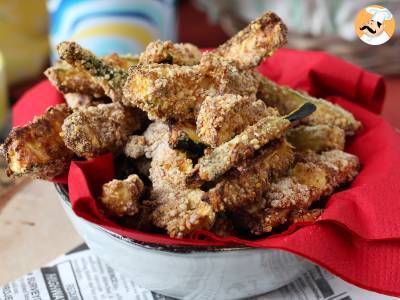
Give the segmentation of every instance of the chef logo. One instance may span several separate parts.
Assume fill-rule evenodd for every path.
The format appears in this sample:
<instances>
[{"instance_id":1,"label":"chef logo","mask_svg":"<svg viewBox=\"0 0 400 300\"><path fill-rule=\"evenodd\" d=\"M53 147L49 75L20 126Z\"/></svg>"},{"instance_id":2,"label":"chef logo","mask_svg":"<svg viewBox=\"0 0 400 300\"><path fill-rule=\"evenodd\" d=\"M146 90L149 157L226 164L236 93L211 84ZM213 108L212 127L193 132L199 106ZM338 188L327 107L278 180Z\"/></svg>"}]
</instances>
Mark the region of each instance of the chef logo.
<instances>
[{"instance_id":1,"label":"chef logo","mask_svg":"<svg viewBox=\"0 0 400 300\"><path fill-rule=\"evenodd\" d=\"M359 12L355 21L355 29L358 36L362 41L370 45L380 45L386 42L390 39L394 32L395 26L395 21L394 17L390 11L386 8L378 5L371 5L364 8Z\"/></svg>"}]
</instances>

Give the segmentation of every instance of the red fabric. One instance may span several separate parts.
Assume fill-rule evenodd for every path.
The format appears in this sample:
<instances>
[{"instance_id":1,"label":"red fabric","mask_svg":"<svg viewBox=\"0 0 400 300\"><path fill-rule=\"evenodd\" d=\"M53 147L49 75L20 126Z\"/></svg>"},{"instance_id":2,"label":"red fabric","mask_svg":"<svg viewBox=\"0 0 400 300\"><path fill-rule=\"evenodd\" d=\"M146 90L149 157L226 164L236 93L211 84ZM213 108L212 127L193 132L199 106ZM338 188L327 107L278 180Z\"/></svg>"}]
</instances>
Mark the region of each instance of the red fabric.
<instances>
[{"instance_id":1,"label":"red fabric","mask_svg":"<svg viewBox=\"0 0 400 300\"><path fill-rule=\"evenodd\" d=\"M334 194L328 202L325 212L314 224L308 223L296 224L284 233L254 241L242 240L235 237L222 238L205 231L197 232L192 239L173 240L165 235L145 233L121 227L105 217L97 207L95 198L100 191L101 185L114 177L112 156L108 154L89 161L72 162L69 173L68 182L71 201L76 214L109 230L140 241L163 244L208 246L213 245L241 244L253 247L282 249L304 257L320 265L342 278L361 287L383 293L400 296L400 217L400 184L400 137L382 118L369 111L379 111L382 105L384 94L384 84L382 78L327 54L316 52L305 52L282 49L269 59L259 68L260 72L280 83L304 90L316 96L325 97L351 111L364 125L363 131L349 141L347 151L356 154L360 159L362 166L360 174L348 189ZM28 99L27 94L18 105L18 113L23 113L19 120L29 120L29 114L33 114L28 107L32 99ZM49 86L42 82L41 89L36 88L36 94L31 91L30 97L44 99L43 94L51 95ZM45 106L52 101L48 100ZM364 108L355 104L361 104Z\"/></svg>"}]
</instances>

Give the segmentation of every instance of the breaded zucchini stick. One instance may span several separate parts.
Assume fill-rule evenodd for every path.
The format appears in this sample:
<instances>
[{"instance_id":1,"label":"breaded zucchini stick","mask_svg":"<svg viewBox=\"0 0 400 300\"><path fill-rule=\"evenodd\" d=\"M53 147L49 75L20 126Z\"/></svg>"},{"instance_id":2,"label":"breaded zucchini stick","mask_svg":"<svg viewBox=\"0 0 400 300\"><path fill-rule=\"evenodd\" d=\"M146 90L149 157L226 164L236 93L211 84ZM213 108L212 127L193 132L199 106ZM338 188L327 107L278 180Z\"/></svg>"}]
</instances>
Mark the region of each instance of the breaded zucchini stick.
<instances>
[{"instance_id":1,"label":"breaded zucchini stick","mask_svg":"<svg viewBox=\"0 0 400 300\"><path fill-rule=\"evenodd\" d=\"M254 98L250 96L244 96L228 94L213 96L208 96L201 105L196 124L197 128L197 133L203 143L216 147L228 141L241 132L248 126L267 116L278 116L279 114L277 110L273 108L268 108L263 101Z\"/></svg>"},{"instance_id":2,"label":"breaded zucchini stick","mask_svg":"<svg viewBox=\"0 0 400 300\"><path fill-rule=\"evenodd\" d=\"M321 125L307 126L302 125L289 129L286 136L289 142L295 147L297 151L311 150L319 153L319 152L336 149L343 150L345 146L345 132L340 128L336 126L325 125Z\"/></svg>"},{"instance_id":3,"label":"breaded zucchini stick","mask_svg":"<svg viewBox=\"0 0 400 300\"><path fill-rule=\"evenodd\" d=\"M267 12L255 20L225 43L212 52L227 59L235 61L241 70L242 69L253 68L259 65L264 58L272 55L275 50L283 46L287 41L287 27L277 15L272 12Z\"/></svg>"},{"instance_id":4,"label":"breaded zucchini stick","mask_svg":"<svg viewBox=\"0 0 400 300\"><path fill-rule=\"evenodd\" d=\"M7 176L17 176L28 175L35 178L50 179L67 171L70 162L74 155L65 145L60 135L62 125L65 118L71 113L65 104L60 104L47 110L42 116L36 118L25 126L13 128L2 147L8 165Z\"/></svg>"},{"instance_id":5,"label":"breaded zucchini stick","mask_svg":"<svg viewBox=\"0 0 400 300\"><path fill-rule=\"evenodd\" d=\"M47 69L44 74L45 74L52 84L56 87L58 91L64 94L71 93L76 93L88 95L91 97L99 98L105 95L103 88L94 81L90 75L86 71L79 69L73 67L67 63L63 61L57 61L54 65Z\"/></svg>"},{"instance_id":6,"label":"breaded zucchini stick","mask_svg":"<svg viewBox=\"0 0 400 300\"><path fill-rule=\"evenodd\" d=\"M119 180L115 179L103 185L100 200L106 210L106 214L113 215L118 217L127 216L132 216L138 213L140 204L139 199L144 189L144 185L140 178L134 173L124 180Z\"/></svg>"},{"instance_id":7,"label":"breaded zucchini stick","mask_svg":"<svg viewBox=\"0 0 400 300\"><path fill-rule=\"evenodd\" d=\"M319 155L311 151L303 154L299 159L300 161L290 171L288 176L281 179L274 183L265 195L267 203L267 208L263 211L256 213L254 221L250 225L252 234L260 234L270 232L274 226L285 223L290 213L299 209L307 209L313 202L318 200L322 197L331 195L337 187L344 183L352 181L358 173L359 165L359 161L357 157L351 154L338 150L330 150Z\"/></svg>"},{"instance_id":8,"label":"breaded zucchini stick","mask_svg":"<svg viewBox=\"0 0 400 300\"><path fill-rule=\"evenodd\" d=\"M85 107L79 108L66 118L62 127L61 135L67 147L79 156L89 159L108 152L114 152L120 150L125 144L132 133L141 127L141 114L136 109L123 107L120 103L109 103L96 106Z\"/></svg>"},{"instance_id":9,"label":"breaded zucchini stick","mask_svg":"<svg viewBox=\"0 0 400 300\"><path fill-rule=\"evenodd\" d=\"M198 163L195 168L188 177L186 181L188 185L195 186L200 186L203 182L214 180L239 163L246 158L252 156L255 152L268 143L274 140L282 137L290 126L291 122L285 118L281 117L266 117L263 118L253 125L247 127L246 129L229 141L221 145L214 149L208 154L200 158Z\"/></svg>"},{"instance_id":10,"label":"breaded zucchini stick","mask_svg":"<svg viewBox=\"0 0 400 300\"><path fill-rule=\"evenodd\" d=\"M318 99L287 87L281 86L275 83L263 76L260 76L260 83L257 95L257 97L261 99L269 106L276 107L282 115L286 114L303 104L307 102L313 103L317 108L315 112L301 121L304 123L310 125L327 125L336 126L344 130L347 135L352 135L361 127L361 123L355 119L353 115L339 106L331 103L323 99Z\"/></svg>"},{"instance_id":11,"label":"breaded zucchini stick","mask_svg":"<svg viewBox=\"0 0 400 300\"><path fill-rule=\"evenodd\" d=\"M152 42L148 45L143 53L141 53L139 60L140 64L151 64L155 63L159 64L164 63L168 64L185 65L190 66L199 64L201 57L201 52L197 47L192 44L188 43L173 43L170 41L162 41L158 40Z\"/></svg>"},{"instance_id":12,"label":"breaded zucchini stick","mask_svg":"<svg viewBox=\"0 0 400 300\"><path fill-rule=\"evenodd\" d=\"M61 60L65 61L76 68L88 72L92 77L94 82L103 88L105 94L110 97L114 101L121 101L123 97L122 88L128 75L126 71L120 68L117 68L112 65L106 63L88 50L83 48L75 42L63 42L57 45L57 50Z\"/></svg>"},{"instance_id":13,"label":"breaded zucchini stick","mask_svg":"<svg viewBox=\"0 0 400 300\"><path fill-rule=\"evenodd\" d=\"M256 157L245 161L239 168L243 170L232 170L223 175L215 187L209 190L206 194L204 200L210 203L213 207L214 211L223 211L225 210L232 211L251 204L263 195L270 183L270 178L274 178L283 174L289 169L294 159L294 153L291 147L287 142L283 140L270 147L261 150Z\"/></svg>"},{"instance_id":14,"label":"breaded zucchini stick","mask_svg":"<svg viewBox=\"0 0 400 300\"><path fill-rule=\"evenodd\" d=\"M216 56L208 55L202 60L202 64L190 67L164 64L140 65L130 69L128 79L124 87L125 105L135 105L148 113L151 119L158 119L167 120L171 119L180 121L195 120L202 101L209 95L219 95L229 93L243 95L250 95L256 93L258 82L253 72L241 72L232 64Z\"/></svg>"},{"instance_id":15,"label":"breaded zucchini stick","mask_svg":"<svg viewBox=\"0 0 400 300\"><path fill-rule=\"evenodd\" d=\"M199 189L188 189L185 184L185 179L187 175L192 169L192 161L188 159L184 153L171 149L168 144L168 136L163 135L164 141L157 141L157 146L148 145L153 148L150 175L153 185L151 197L156 204L152 217L153 223L158 227L166 229L169 235L173 237L181 238L188 235L195 230L200 229L208 230L213 226L215 215L210 204L203 201L204 192Z\"/></svg>"}]
</instances>

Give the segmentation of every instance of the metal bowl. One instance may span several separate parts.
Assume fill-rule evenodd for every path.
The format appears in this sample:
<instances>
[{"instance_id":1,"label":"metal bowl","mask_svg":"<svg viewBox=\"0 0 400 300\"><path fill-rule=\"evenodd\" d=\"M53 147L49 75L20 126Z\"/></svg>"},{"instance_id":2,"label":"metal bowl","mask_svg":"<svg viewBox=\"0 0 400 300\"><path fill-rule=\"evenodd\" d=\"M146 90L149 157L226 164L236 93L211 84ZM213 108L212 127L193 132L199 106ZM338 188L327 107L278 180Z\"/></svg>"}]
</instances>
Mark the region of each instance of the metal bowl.
<instances>
[{"instance_id":1,"label":"metal bowl","mask_svg":"<svg viewBox=\"0 0 400 300\"><path fill-rule=\"evenodd\" d=\"M61 185L55 184L61 202L68 216L79 233L93 252L117 271L131 279L136 283L145 288L167 296L183 299L239 299L263 294L285 285L314 266L309 262L290 253L279 250L261 249L237 246L227 247L203 247L169 246L158 244L146 243L121 236L77 216L73 211L65 188Z\"/></svg>"}]
</instances>

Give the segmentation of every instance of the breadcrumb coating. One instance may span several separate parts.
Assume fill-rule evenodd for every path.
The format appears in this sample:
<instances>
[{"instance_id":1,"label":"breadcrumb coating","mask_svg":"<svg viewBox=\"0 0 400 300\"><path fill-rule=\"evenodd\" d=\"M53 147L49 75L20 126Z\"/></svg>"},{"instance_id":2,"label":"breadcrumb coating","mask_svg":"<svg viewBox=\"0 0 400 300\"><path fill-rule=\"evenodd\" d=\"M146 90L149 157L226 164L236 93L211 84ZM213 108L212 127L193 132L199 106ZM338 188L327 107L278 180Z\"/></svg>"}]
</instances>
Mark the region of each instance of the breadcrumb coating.
<instances>
[{"instance_id":1,"label":"breadcrumb coating","mask_svg":"<svg viewBox=\"0 0 400 300\"><path fill-rule=\"evenodd\" d=\"M313 97L287 87L278 85L265 77L260 75L259 86L257 97L261 99L269 106L277 108L282 115L288 114L304 103L309 102L315 105L317 109L314 113L302 120L302 123L310 125L327 125L336 126L344 130L347 135L354 135L361 127L361 123L355 119L352 114L339 106L331 103L323 99Z\"/></svg>"},{"instance_id":2,"label":"breadcrumb coating","mask_svg":"<svg viewBox=\"0 0 400 300\"><path fill-rule=\"evenodd\" d=\"M311 151L301 154L298 158L299 162L289 171L289 175L279 180L271 186L264 196L268 207L254 215L254 221L249 226L252 233L257 235L269 232L276 226L287 222L291 211L306 210L314 202L323 197L331 195L337 187L344 183L352 181L357 176L359 167L359 161L357 157L351 154L338 150L333 150L324 152L319 155ZM299 212L293 216L300 220ZM314 214L309 215L304 215L304 218L314 216Z\"/></svg>"},{"instance_id":3,"label":"breadcrumb coating","mask_svg":"<svg viewBox=\"0 0 400 300\"><path fill-rule=\"evenodd\" d=\"M170 119L182 121L189 120L195 120L202 101L208 96L217 95L228 93L243 95L248 95L255 94L259 82L253 72L240 72L233 64L226 61L219 57L210 55L203 55L201 64L194 66L185 66L162 64L140 65L133 67L129 70L129 76L124 87L125 105L135 105L148 113L151 119L171 120Z\"/></svg>"},{"instance_id":4,"label":"breadcrumb coating","mask_svg":"<svg viewBox=\"0 0 400 300\"><path fill-rule=\"evenodd\" d=\"M129 137L127 142L124 148L124 151L125 155L134 159L140 158L140 157L144 156L144 155L146 151L146 141L144 136L134 135Z\"/></svg>"},{"instance_id":5,"label":"breadcrumb coating","mask_svg":"<svg viewBox=\"0 0 400 300\"><path fill-rule=\"evenodd\" d=\"M197 125L197 133L203 143L216 147L228 141L241 132L248 126L252 125L262 118L269 116L278 116L279 114L277 110L273 108L268 108L263 101L254 98L250 96L244 96L229 94L213 96L208 96L202 103L197 118L196 127Z\"/></svg>"},{"instance_id":6,"label":"breadcrumb coating","mask_svg":"<svg viewBox=\"0 0 400 300\"><path fill-rule=\"evenodd\" d=\"M164 135L164 140L156 142L156 146L148 145L153 148L152 155L152 159L150 171L150 178L153 184L153 188L151 193L151 197L157 204L153 214L153 223L157 226L165 229L171 237L176 237L181 238L190 235L194 230L201 229L207 230L211 228L214 222L215 214L210 205L202 200L204 192L198 189L188 189L185 184L185 179L187 175L192 169L192 161L188 159L184 153L171 149L168 144L168 135Z\"/></svg>"},{"instance_id":7,"label":"breadcrumb coating","mask_svg":"<svg viewBox=\"0 0 400 300\"><path fill-rule=\"evenodd\" d=\"M105 153L119 151L125 144L130 134L139 129L141 125L140 113L131 108L127 108L118 103L110 103L108 104L101 104L97 106L83 107L78 109L65 119L61 134L66 146L77 155L89 159Z\"/></svg>"},{"instance_id":8,"label":"breadcrumb coating","mask_svg":"<svg viewBox=\"0 0 400 300\"><path fill-rule=\"evenodd\" d=\"M114 101L121 101L123 97L122 88L128 75L126 71L120 68L113 67L113 64L108 64L96 56L88 50L83 48L75 42L69 42L65 41L57 45L57 50L61 60L65 61L79 70L84 70L90 75L95 83L102 87L104 93Z\"/></svg>"},{"instance_id":9,"label":"breadcrumb coating","mask_svg":"<svg viewBox=\"0 0 400 300\"><path fill-rule=\"evenodd\" d=\"M144 189L144 185L140 178L134 173L124 180L119 180L115 179L109 182L104 184L102 188L102 194L100 198L101 202L106 209L106 213L112 215L120 217L125 216L133 216L139 212L139 199L142 194Z\"/></svg>"},{"instance_id":10,"label":"breadcrumb coating","mask_svg":"<svg viewBox=\"0 0 400 300\"><path fill-rule=\"evenodd\" d=\"M336 126L325 125L321 125L307 126L302 125L294 128L289 129L286 136L289 142L295 147L297 151L311 150L319 153L319 152L331 150L336 149L340 150L344 150L345 144L345 132L340 128Z\"/></svg>"},{"instance_id":11,"label":"breadcrumb coating","mask_svg":"<svg viewBox=\"0 0 400 300\"><path fill-rule=\"evenodd\" d=\"M75 68L70 65L66 62L62 61L57 61L54 65L48 68L44 73L51 83L56 87L58 91L64 94L69 93L77 93L86 95L89 97L99 98L105 95L102 87L93 80L89 73L83 70Z\"/></svg>"},{"instance_id":12,"label":"breadcrumb coating","mask_svg":"<svg viewBox=\"0 0 400 300\"><path fill-rule=\"evenodd\" d=\"M280 141L274 145L260 151L255 158L250 159L246 161L240 166L239 170L235 169L230 171L223 175L214 188L207 192L204 199L213 206L214 211L222 211L226 210L231 211L249 205L261 197L267 189L271 179L286 173L294 160L294 153L290 145L285 141Z\"/></svg>"},{"instance_id":13,"label":"breadcrumb coating","mask_svg":"<svg viewBox=\"0 0 400 300\"><path fill-rule=\"evenodd\" d=\"M198 163L195 168L187 179L187 184L193 186L198 186L207 181L211 181L223 174L241 161L248 157L251 157L255 152L268 143L283 136L291 123L287 119L280 117L265 117L253 125L247 127L246 129L229 141L221 145L214 149L209 153L199 159Z\"/></svg>"},{"instance_id":14,"label":"breadcrumb coating","mask_svg":"<svg viewBox=\"0 0 400 300\"><path fill-rule=\"evenodd\" d=\"M8 164L7 173L8 176L16 176L29 175L35 178L46 179L51 179L67 171L70 162L75 154L65 146L60 134L62 125L65 119L71 112L65 104L61 104L50 108L41 116L35 117L33 121L22 127L16 127L12 129L3 146L4 155Z\"/></svg>"},{"instance_id":15,"label":"breadcrumb coating","mask_svg":"<svg viewBox=\"0 0 400 300\"><path fill-rule=\"evenodd\" d=\"M253 21L245 28L215 50L213 52L228 59L233 60L238 65L240 69L254 68L260 64L264 58L271 56L275 50L283 46L287 41L287 27L277 15L270 11L265 13L260 17Z\"/></svg>"},{"instance_id":16,"label":"breadcrumb coating","mask_svg":"<svg viewBox=\"0 0 400 300\"><path fill-rule=\"evenodd\" d=\"M141 53L139 62L142 64L164 63L180 65L185 65L189 66L199 64L201 56L201 52L195 45L188 43L173 43L170 41L162 41L158 40L150 43L148 45L143 53Z\"/></svg>"}]
</instances>

